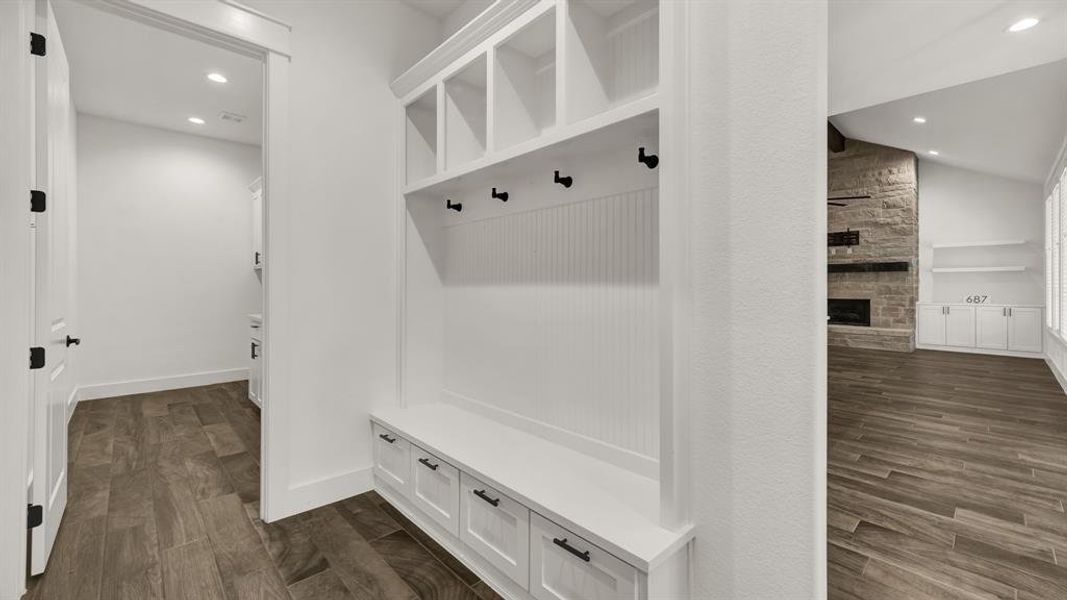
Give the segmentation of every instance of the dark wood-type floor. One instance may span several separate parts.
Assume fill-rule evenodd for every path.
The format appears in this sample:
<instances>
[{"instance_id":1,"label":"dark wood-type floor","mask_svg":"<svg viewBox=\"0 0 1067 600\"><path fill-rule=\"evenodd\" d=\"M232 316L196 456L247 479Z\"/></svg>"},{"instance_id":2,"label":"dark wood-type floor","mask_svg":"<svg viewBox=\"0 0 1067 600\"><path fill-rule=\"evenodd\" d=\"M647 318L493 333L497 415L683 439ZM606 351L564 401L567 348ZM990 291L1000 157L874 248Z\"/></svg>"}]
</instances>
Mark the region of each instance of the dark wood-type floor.
<instances>
[{"instance_id":1,"label":"dark wood-type floor","mask_svg":"<svg viewBox=\"0 0 1067 600\"><path fill-rule=\"evenodd\" d=\"M31 579L25 600L280 599L309 600L356 599L415 599L470 600L499 598L481 581L372 492L270 524L258 519L260 425L258 412L247 399L247 384L239 383L89 401L80 404L71 419L69 504L45 575Z\"/></svg>"},{"instance_id":2,"label":"dark wood-type floor","mask_svg":"<svg viewBox=\"0 0 1067 600\"><path fill-rule=\"evenodd\" d=\"M937 598L1048 600L1067 598L1067 515L1063 512L1067 491L1067 398L1047 366L1040 360L922 351L910 354L831 348L829 358L828 576L831 598L871 600Z\"/></svg>"}]
</instances>

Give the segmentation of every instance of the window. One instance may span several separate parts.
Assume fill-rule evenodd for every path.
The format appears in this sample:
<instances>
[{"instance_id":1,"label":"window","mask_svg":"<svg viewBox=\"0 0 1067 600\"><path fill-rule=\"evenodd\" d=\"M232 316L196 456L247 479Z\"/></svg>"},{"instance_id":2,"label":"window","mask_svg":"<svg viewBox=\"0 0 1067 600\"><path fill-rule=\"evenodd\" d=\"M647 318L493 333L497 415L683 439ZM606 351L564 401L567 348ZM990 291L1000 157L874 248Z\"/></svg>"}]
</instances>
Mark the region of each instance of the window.
<instances>
[{"instance_id":1,"label":"window","mask_svg":"<svg viewBox=\"0 0 1067 600\"><path fill-rule=\"evenodd\" d=\"M1057 186L1051 195L1052 247L1052 275L1051 279L1052 289L1052 302L1046 309L1052 314L1051 326L1054 331L1059 332L1060 326L1061 276L1060 278L1062 241L1061 226L1061 206L1059 194L1059 186Z\"/></svg>"},{"instance_id":2,"label":"window","mask_svg":"<svg viewBox=\"0 0 1067 600\"><path fill-rule=\"evenodd\" d=\"M1052 328L1052 314L1051 310L1053 290L1052 278L1052 201L1050 195L1045 201L1045 234L1044 238L1045 242L1044 246L1045 252L1044 268L1045 296L1045 315L1047 328Z\"/></svg>"}]
</instances>

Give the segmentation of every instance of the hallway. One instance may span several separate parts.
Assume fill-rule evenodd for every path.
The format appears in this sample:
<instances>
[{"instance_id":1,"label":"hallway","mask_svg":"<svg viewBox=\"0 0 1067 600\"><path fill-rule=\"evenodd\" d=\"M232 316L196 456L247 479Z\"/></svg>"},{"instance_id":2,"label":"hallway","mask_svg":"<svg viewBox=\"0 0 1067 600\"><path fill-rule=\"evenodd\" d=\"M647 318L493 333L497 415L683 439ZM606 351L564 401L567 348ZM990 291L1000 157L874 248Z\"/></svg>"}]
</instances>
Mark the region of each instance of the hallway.
<instances>
[{"instance_id":1,"label":"hallway","mask_svg":"<svg viewBox=\"0 0 1067 600\"><path fill-rule=\"evenodd\" d=\"M1067 597L1067 515L1063 512L1067 490L1067 399L1046 365L1038 360L917 350L911 354L833 347L829 348L828 549L830 598L871 600L930 598L995 598L1029 600Z\"/></svg>"},{"instance_id":2,"label":"hallway","mask_svg":"<svg viewBox=\"0 0 1067 600\"><path fill-rule=\"evenodd\" d=\"M79 404L70 422L70 482L68 507L45 575L31 579L25 600L275 599L434 598L489 600L498 596L372 492L270 524L258 520L260 433L259 411L247 400L247 385L243 382L90 401Z\"/></svg>"}]
</instances>

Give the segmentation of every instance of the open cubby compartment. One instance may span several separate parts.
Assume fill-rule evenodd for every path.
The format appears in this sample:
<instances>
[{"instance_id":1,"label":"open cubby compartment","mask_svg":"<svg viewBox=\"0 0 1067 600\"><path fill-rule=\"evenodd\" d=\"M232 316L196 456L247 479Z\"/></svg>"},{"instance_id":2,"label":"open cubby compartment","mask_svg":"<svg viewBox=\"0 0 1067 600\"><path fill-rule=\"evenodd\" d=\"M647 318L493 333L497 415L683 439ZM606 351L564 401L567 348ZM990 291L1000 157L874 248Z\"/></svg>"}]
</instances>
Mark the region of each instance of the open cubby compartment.
<instances>
[{"instance_id":1,"label":"open cubby compartment","mask_svg":"<svg viewBox=\"0 0 1067 600\"><path fill-rule=\"evenodd\" d=\"M646 477L658 479L659 430L659 171L637 162L637 147L657 148L658 118L653 111L594 136L571 141L477 171L462 178L405 195L406 212L403 349L403 395L406 406L444 401L527 431ZM555 169L574 180L570 188L554 183ZM507 202L489 195L492 188L509 193ZM447 201L462 205L461 211L447 209Z\"/></svg>"},{"instance_id":2,"label":"open cubby compartment","mask_svg":"<svg viewBox=\"0 0 1067 600\"><path fill-rule=\"evenodd\" d=\"M494 149L499 150L536 137L556 125L556 60L557 55L556 32L556 10L552 8L495 48L493 109L494 113Z\"/></svg>"},{"instance_id":3,"label":"open cubby compartment","mask_svg":"<svg viewBox=\"0 0 1067 600\"><path fill-rule=\"evenodd\" d=\"M484 156L486 151L487 117L487 56L483 54L444 82L445 124L445 169L450 170Z\"/></svg>"},{"instance_id":4,"label":"open cubby compartment","mask_svg":"<svg viewBox=\"0 0 1067 600\"><path fill-rule=\"evenodd\" d=\"M429 90L405 107L406 117L405 131L406 165L406 183L412 183L434 175L437 170L437 88L432 86Z\"/></svg>"},{"instance_id":5,"label":"open cubby compartment","mask_svg":"<svg viewBox=\"0 0 1067 600\"><path fill-rule=\"evenodd\" d=\"M659 0L569 0L563 39L567 121L573 122L592 116L656 91L659 75Z\"/></svg>"}]
</instances>

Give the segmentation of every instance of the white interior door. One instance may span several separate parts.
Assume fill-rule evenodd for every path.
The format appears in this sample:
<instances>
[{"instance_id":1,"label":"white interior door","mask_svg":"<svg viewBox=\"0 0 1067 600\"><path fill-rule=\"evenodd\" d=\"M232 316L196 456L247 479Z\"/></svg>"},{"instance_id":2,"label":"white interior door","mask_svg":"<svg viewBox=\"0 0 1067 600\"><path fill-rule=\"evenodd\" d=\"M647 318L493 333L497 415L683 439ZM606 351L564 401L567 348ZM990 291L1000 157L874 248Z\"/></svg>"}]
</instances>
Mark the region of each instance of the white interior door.
<instances>
[{"instance_id":1,"label":"white interior door","mask_svg":"<svg viewBox=\"0 0 1067 600\"><path fill-rule=\"evenodd\" d=\"M70 97L69 68L49 0L37 0L37 31L46 36L47 55L36 59L36 133L36 189L46 192L46 210L34 214L34 345L45 349L45 365L34 372L32 502L43 507L43 523L32 531L30 566L32 575L44 572L66 505L67 497L67 423L74 387L72 370L68 357L67 336L72 334L70 327L74 268L73 261L74 189L74 112Z\"/></svg>"}]
</instances>

